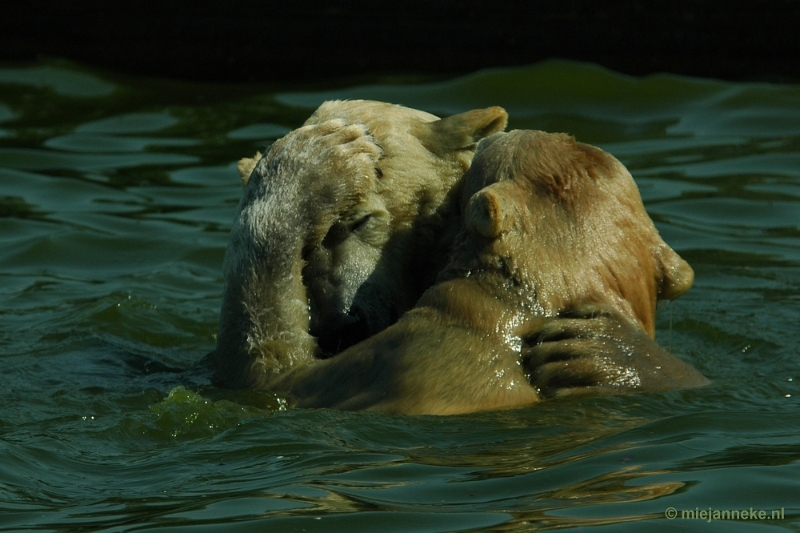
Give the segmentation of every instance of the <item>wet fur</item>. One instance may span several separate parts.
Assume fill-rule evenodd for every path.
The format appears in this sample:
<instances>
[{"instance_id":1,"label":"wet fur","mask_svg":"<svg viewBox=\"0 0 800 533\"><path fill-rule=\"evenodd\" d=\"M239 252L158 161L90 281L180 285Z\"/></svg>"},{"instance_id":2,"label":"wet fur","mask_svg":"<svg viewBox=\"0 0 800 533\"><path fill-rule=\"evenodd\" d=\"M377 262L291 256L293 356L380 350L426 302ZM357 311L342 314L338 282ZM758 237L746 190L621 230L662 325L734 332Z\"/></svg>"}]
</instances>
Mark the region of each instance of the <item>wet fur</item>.
<instances>
[{"instance_id":1,"label":"wet fur","mask_svg":"<svg viewBox=\"0 0 800 533\"><path fill-rule=\"evenodd\" d=\"M292 368L330 355L391 325L435 281L458 225L458 197L452 192L469 166L478 140L504 128L508 116L500 107L477 110L442 119L421 111L379 102L361 101L326 101L301 127L275 142L263 158L241 160L239 166L245 188L225 258L224 274L226 281L215 358L218 380L231 387L265 387L276 376Z\"/></svg>"},{"instance_id":2,"label":"wet fur","mask_svg":"<svg viewBox=\"0 0 800 533\"><path fill-rule=\"evenodd\" d=\"M632 177L618 161L596 148L577 143L570 136L527 131L495 135L481 142L473 164L464 181L463 226L446 269L415 306L393 326L328 360L296 368L273 382L271 389L293 396L298 406L377 410L408 414L453 414L526 405L547 397L586 392L655 390L702 385L707 381L694 369L660 348L651 338L657 298L675 298L691 286L692 269L662 240L647 216Z\"/></svg>"}]
</instances>

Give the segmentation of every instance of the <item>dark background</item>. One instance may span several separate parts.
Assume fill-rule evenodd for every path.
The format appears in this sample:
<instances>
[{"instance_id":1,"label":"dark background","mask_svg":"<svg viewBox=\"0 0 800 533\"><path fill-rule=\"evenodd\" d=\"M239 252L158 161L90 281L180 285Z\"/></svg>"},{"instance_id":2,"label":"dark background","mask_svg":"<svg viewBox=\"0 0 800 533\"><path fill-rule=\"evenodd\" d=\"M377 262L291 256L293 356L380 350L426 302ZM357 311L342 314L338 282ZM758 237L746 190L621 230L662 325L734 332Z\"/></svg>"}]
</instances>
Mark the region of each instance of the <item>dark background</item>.
<instances>
[{"instance_id":1,"label":"dark background","mask_svg":"<svg viewBox=\"0 0 800 533\"><path fill-rule=\"evenodd\" d=\"M0 63L17 63L54 56L117 72L203 81L255 82L269 83L308 82L367 74L459 74L486 67L528 64L555 57L594 62L624 73L640 75L661 71L734 80L800 82L800 0L650 0L619 2L578 0L502 1L455 0L391 2L356 0L237 1L25 0L4 3L0 20Z\"/></svg>"}]
</instances>

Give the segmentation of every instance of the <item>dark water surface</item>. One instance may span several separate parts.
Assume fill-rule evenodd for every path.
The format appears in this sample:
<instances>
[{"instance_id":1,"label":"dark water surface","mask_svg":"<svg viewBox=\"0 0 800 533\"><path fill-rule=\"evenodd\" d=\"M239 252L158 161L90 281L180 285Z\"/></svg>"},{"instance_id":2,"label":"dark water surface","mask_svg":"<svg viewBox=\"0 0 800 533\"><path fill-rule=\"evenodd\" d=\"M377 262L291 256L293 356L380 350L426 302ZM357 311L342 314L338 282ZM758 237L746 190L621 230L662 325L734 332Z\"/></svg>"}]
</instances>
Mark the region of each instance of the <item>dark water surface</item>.
<instances>
[{"instance_id":1,"label":"dark water surface","mask_svg":"<svg viewBox=\"0 0 800 533\"><path fill-rule=\"evenodd\" d=\"M527 68L487 71L445 82L366 85L321 93L283 91L252 86L215 86L109 76L54 62L0 72L0 531L129 531L412 532L565 530L570 531L800 531L800 149L800 87L720 82L663 75L636 80L587 64L550 62ZM221 263L240 190L235 161L300 124L324 98L367 97L446 114L498 104L510 111L511 127L565 131L612 152L631 169L660 233L697 270L695 288L659 315L658 339L714 380L704 389L666 393L551 401L521 410L442 418L285 409L271 394L215 390L201 372L184 371L213 348L222 288ZM709 511L713 520L681 518L683 511ZM739 520L714 519L714 511L737 511Z\"/></svg>"}]
</instances>

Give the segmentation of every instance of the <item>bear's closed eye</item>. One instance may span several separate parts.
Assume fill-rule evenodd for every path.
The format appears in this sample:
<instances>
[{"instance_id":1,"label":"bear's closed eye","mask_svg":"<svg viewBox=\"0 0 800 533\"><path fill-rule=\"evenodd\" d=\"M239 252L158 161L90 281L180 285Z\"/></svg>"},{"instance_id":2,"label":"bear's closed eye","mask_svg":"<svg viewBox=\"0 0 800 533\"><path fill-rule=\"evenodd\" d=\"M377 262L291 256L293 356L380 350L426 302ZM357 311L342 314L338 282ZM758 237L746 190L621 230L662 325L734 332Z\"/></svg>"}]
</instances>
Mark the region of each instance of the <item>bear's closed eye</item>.
<instances>
[{"instance_id":1,"label":"bear's closed eye","mask_svg":"<svg viewBox=\"0 0 800 533\"><path fill-rule=\"evenodd\" d=\"M350 232L356 232L363 228L371 218L372 216L371 214L367 214L355 221L350 227Z\"/></svg>"}]
</instances>

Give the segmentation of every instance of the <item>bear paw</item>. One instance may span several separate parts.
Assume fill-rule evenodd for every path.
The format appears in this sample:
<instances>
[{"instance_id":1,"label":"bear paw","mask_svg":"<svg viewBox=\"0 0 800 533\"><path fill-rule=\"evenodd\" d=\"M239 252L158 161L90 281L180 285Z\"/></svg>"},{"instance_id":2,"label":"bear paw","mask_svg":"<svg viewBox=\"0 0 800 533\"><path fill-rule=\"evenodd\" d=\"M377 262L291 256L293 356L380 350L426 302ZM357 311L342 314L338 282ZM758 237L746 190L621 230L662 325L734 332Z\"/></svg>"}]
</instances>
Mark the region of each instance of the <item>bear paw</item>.
<instances>
[{"instance_id":1,"label":"bear paw","mask_svg":"<svg viewBox=\"0 0 800 533\"><path fill-rule=\"evenodd\" d=\"M383 155L383 150L364 125L348 123L341 119L334 119L322 123L301 127L275 143L266 161L267 165L280 167L286 173L312 187L317 183L335 183L350 179L358 181L381 176L377 164ZM358 183L347 183L346 187L357 187Z\"/></svg>"},{"instance_id":2,"label":"bear paw","mask_svg":"<svg viewBox=\"0 0 800 533\"><path fill-rule=\"evenodd\" d=\"M608 308L595 305L588 305L564 313L543 325L539 330L525 339L522 354L522 363L532 385L548 398L604 390L608 392L621 392L635 390L663 390L704 385L708 382L700 373L662 348L640 327Z\"/></svg>"}]
</instances>

